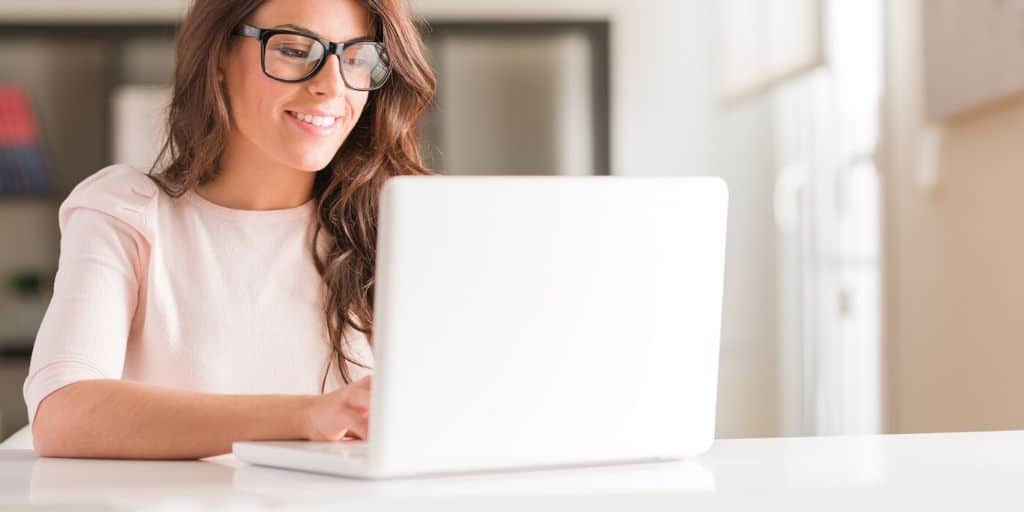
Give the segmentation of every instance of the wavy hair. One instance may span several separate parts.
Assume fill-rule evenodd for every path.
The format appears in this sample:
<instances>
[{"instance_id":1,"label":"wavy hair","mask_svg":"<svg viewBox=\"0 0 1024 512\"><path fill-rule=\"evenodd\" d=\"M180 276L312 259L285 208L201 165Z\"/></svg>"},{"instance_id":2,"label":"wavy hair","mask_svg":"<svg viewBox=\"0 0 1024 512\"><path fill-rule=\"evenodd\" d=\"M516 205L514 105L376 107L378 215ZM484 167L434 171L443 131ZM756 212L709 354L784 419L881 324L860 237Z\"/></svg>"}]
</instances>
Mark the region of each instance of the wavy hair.
<instances>
[{"instance_id":1,"label":"wavy hair","mask_svg":"<svg viewBox=\"0 0 1024 512\"><path fill-rule=\"evenodd\" d=\"M321 393L334 363L346 385L352 381L347 362L366 368L366 363L354 359L345 331L348 326L364 334L372 345L376 236L378 198L384 182L392 176L434 174L424 167L417 141L416 122L433 97L437 81L426 59L422 37L402 0L358 0L370 11L378 37L385 45L394 70L382 89L370 92L363 113L327 167L317 173L313 184L317 207L311 253L323 285L324 315L332 352L323 377ZM215 178L231 127L227 97L217 77L221 56L231 40L231 31L266 0L195 0L191 5L176 38L176 61L172 98L167 117L167 136L159 156L148 173L167 194L176 197ZM169 162L158 171L158 162Z\"/></svg>"}]
</instances>

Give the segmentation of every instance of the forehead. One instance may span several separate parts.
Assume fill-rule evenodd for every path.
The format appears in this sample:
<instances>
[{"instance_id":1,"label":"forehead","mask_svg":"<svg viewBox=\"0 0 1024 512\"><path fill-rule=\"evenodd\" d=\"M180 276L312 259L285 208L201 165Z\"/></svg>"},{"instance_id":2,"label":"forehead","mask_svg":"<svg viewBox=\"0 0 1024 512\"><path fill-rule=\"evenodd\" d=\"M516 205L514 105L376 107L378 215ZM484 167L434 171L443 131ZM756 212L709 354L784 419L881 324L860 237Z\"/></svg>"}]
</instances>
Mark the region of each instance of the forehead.
<instances>
[{"instance_id":1,"label":"forehead","mask_svg":"<svg viewBox=\"0 0 1024 512\"><path fill-rule=\"evenodd\" d=\"M320 36L332 41L344 41L362 37L372 36L372 19L368 10L357 0L268 0L257 9L249 19L249 23L262 28L271 28L283 25L292 25L305 28Z\"/></svg>"}]
</instances>

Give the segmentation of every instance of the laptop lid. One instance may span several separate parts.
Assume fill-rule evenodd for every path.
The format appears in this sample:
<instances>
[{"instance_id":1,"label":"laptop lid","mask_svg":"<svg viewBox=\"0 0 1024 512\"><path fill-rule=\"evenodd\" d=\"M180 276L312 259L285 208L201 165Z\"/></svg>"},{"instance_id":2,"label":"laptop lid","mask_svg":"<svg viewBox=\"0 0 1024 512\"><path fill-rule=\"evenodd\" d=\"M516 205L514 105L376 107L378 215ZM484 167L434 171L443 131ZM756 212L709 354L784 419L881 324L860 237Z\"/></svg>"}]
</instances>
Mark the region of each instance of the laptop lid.
<instances>
[{"instance_id":1,"label":"laptop lid","mask_svg":"<svg viewBox=\"0 0 1024 512\"><path fill-rule=\"evenodd\" d=\"M718 178L530 177L395 177L385 184L380 203L375 299L375 374L370 432L370 476L679 458L705 451L713 441L726 226L727 189Z\"/></svg>"}]
</instances>

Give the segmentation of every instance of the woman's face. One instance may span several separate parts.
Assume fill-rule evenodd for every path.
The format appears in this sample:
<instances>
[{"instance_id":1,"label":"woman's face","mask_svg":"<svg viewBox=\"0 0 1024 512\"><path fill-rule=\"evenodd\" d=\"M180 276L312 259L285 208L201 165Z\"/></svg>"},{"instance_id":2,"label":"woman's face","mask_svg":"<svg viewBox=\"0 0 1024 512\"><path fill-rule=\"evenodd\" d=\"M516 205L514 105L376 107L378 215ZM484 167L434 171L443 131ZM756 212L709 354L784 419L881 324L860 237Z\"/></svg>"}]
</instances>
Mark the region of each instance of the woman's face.
<instances>
[{"instance_id":1,"label":"woman's face","mask_svg":"<svg viewBox=\"0 0 1024 512\"><path fill-rule=\"evenodd\" d=\"M329 163L361 115L369 93L347 89L340 74L338 56L330 56L316 75L301 83L279 82L265 75L261 68L261 51L259 39L233 37L221 66L233 122L230 144L240 145L238 150L259 152L258 158L267 158L285 167L305 171L319 171ZM295 29L300 27L330 41L341 42L373 35L369 12L355 0L268 0L246 20L246 24L265 29L276 28ZM316 116L312 123L299 117Z\"/></svg>"}]
</instances>

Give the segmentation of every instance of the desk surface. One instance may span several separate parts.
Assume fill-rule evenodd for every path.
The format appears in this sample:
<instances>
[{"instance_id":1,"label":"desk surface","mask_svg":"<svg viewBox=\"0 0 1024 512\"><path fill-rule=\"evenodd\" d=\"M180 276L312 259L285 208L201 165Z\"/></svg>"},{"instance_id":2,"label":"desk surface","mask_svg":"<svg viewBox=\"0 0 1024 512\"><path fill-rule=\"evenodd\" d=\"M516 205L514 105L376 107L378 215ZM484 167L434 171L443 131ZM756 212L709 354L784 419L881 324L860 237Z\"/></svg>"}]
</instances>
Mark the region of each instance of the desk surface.
<instances>
[{"instance_id":1,"label":"desk surface","mask_svg":"<svg viewBox=\"0 0 1024 512\"><path fill-rule=\"evenodd\" d=\"M719 440L707 455L683 462L442 477L370 482L246 465L230 455L198 461L122 461L37 458L32 451L0 450L0 507L33 505L48 510L197 510L211 508L234 510L271 510L286 504L301 510L338 510L338 504L357 505L359 510L387 510L413 507L417 510L574 510L577 505L589 510L767 510L920 510L1021 509L1024 505L1024 435L1024 431L880 436Z\"/></svg>"}]
</instances>

